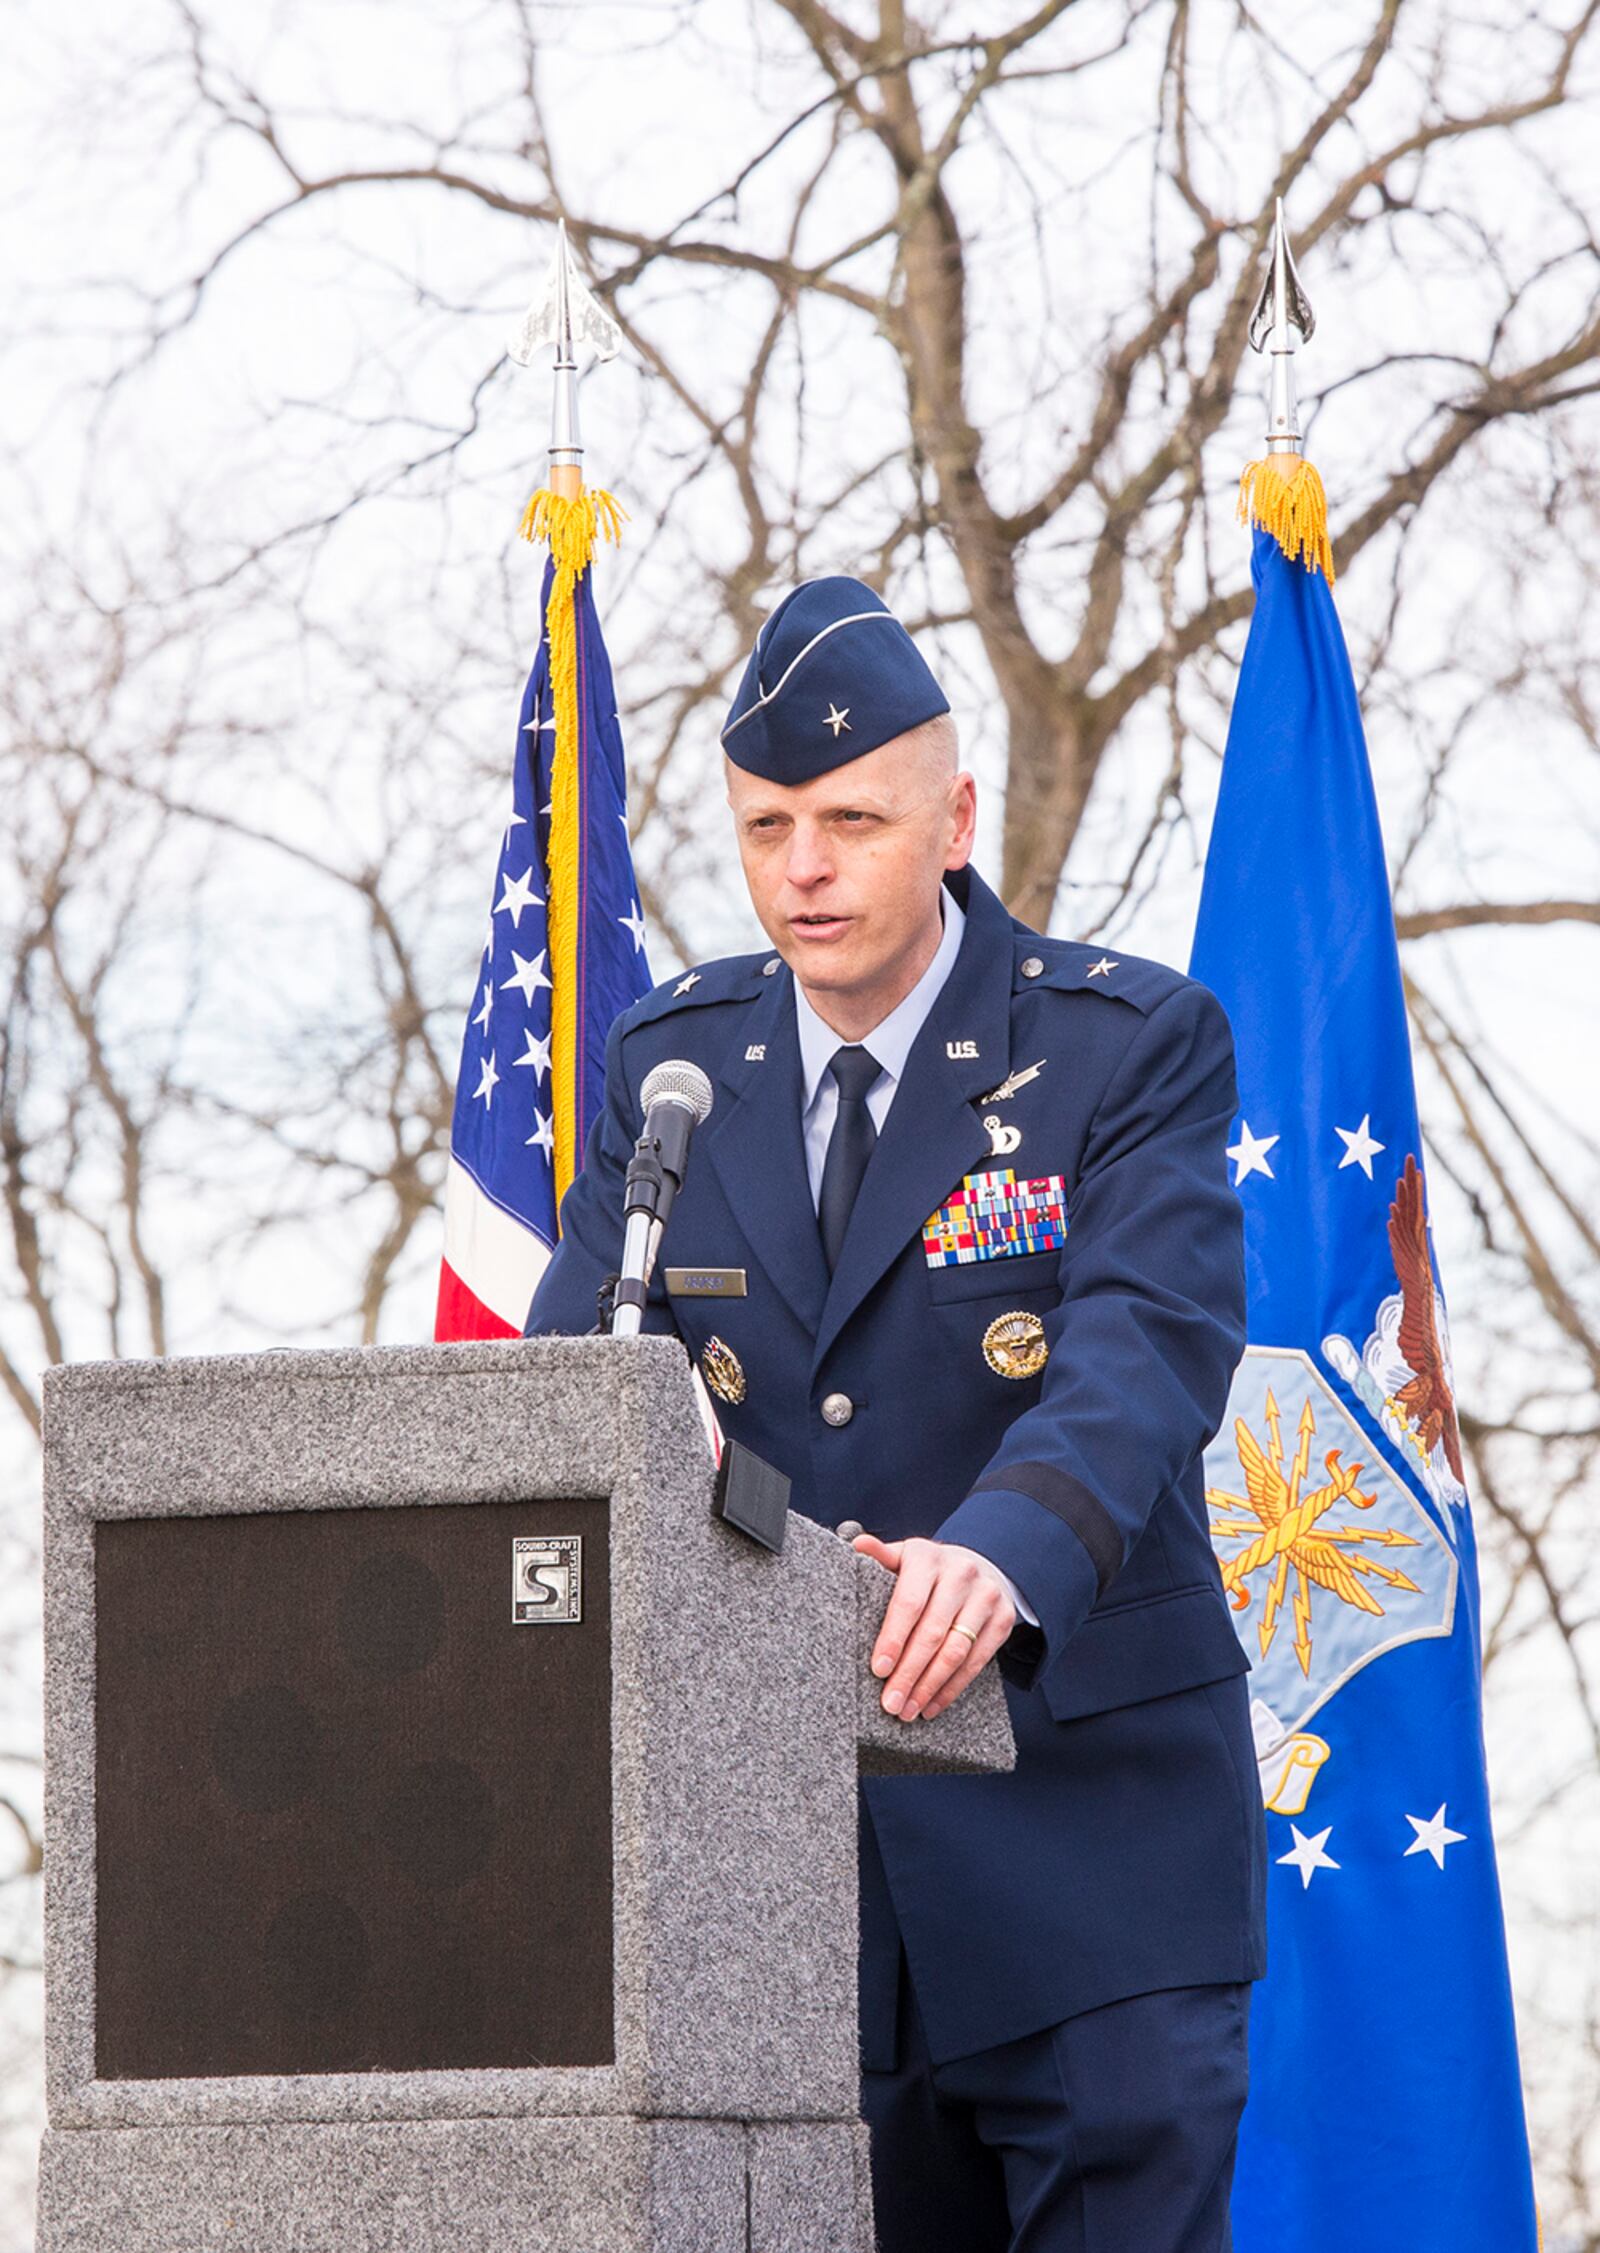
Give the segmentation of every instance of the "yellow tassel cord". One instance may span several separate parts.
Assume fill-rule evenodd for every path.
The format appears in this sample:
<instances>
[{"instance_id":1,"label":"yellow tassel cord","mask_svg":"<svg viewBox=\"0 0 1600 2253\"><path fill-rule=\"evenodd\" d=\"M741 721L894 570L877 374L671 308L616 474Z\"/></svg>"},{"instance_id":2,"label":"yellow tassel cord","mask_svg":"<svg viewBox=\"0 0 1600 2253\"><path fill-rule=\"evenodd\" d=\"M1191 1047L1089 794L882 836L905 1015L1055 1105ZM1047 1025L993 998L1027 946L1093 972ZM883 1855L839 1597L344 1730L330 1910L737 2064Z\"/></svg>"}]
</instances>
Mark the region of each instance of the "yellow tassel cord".
<instances>
[{"instance_id":1,"label":"yellow tassel cord","mask_svg":"<svg viewBox=\"0 0 1600 2253\"><path fill-rule=\"evenodd\" d=\"M1297 455L1273 454L1248 464L1241 476L1238 509L1239 522L1260 526L1275 539L1289 560L1303 559L1307 570L1321 570L1331 587L1335 579L1324 487L1316 467Z\"/></svg>"},{"instance_id":2,"label":"yellow tassel cord","mask_svg":"<svg viewBox=\"0 0 1600 2253\"><path fill-rule=\"evenodd\" d=\"M555 1137L554 1162L557 1210L577 1168L578 1002L577 975L580 794L577 768L578 692L574 589L601 538L617 543L626 513L605 490L583 491L571 499L542 488L532 496L519 529L525 539L549 544L555 564L545 625L556 727L549 840L547 919L552 1009L552 1113Z\"/></svg>"}]
</instances>

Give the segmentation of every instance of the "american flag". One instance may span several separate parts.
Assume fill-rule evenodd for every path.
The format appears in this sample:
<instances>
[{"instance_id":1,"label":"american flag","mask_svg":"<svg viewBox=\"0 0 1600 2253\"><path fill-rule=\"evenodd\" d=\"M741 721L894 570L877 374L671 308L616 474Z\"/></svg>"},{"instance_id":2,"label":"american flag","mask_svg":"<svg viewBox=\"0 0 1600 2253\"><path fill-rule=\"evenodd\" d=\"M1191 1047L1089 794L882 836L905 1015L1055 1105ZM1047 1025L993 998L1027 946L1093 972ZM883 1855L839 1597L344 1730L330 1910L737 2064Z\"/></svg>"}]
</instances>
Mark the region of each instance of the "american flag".
<instances>
[{"instance_id":1,"label":"american flag","mask_svg":"<svg viewBox=\"0 0 1600 2253\"><path fill-rule=\"evenodd\" d=\"M615 1015L650 988L643 921L627 831L625 761L612 678L586 568L566 592L553 557L546 563L541 611L545 623L523 698L515 751L511 806L501 843L474 993L464 1032L453 1117L435 1337L441 1340L520 1335L535 1285L557 1241L559 1199L580 1164L588 1128L604 1104L604 1041ZM576 740L559 748L565 767L557 790L557 706L549 652L563 602L569 602L576 663ZM553 939L551 926L551 867L566 890Z\"/></svg>"}]
</instances>

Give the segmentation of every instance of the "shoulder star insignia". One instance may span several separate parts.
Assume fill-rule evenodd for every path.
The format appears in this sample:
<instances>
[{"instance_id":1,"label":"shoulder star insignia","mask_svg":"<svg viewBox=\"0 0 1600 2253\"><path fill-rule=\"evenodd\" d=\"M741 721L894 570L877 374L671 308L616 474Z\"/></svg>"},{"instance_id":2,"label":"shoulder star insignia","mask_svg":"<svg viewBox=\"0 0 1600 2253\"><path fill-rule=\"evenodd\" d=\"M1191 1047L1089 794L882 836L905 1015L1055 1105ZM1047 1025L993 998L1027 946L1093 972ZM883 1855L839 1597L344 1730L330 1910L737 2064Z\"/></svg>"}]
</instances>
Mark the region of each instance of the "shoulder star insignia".
<instances>
[{"instance_id":1,"label":"shoulder star insignia","mask_svg":"<svg viewBox=\"0 0 1600 2253\"><path fill-rule=\"evenodd\" d=\"M836 742L842 729L849 730L849 724L847 716L849 708L845 708L841 711L830 701L830 707L823 723L831 727Z\"/></svg>"},{"instance_id":2,"label":"shoulder star insignia","mask_svg":"<svg viewBox=\"0 0 1600 2253\"><path fill-rule=\"evenodd\" d=\"M1118 967L1118 963L1102 955L1098 962L1090 966L1086 974L1090 979L1099 976L1105 976Z\"/></svg>"},{"instance_id":3,"label":"shoulder star insignia","mask_svg":"<svg viewBox=\"0 0 1600 2253\"><path fill-rule=\"evenodd\" d=\"M1023 1086L1035 1079L1043 1069L1046 1060L1042 1059L1029 1067L1011 1074L981 1101L992 1103L1007 1100Z\"/></svg>"},{"instance_id":4,"label":"shoulder star insignia","mask_svg":"<svg viewBox=\"0 0 1600 2253\"><path fill-rule=\"evenodd\" d=\"M686 994L697 984L701 981L699 972L689 972L673 989L673 997L680 997Z\"/></svg>"}]
</instances>

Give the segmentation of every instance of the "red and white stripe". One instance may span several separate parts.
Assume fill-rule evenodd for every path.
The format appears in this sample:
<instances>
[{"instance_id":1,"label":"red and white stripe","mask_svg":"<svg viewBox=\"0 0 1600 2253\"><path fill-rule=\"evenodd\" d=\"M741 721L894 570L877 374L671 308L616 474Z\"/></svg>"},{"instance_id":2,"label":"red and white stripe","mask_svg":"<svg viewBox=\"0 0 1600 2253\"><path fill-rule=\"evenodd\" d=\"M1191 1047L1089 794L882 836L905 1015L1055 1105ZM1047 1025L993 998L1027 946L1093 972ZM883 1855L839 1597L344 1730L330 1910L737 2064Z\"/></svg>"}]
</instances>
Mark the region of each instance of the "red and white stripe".
<instances>
[{"instance_id":1,"label":"red and white stripe","mask_svg":"<svg viewBox=\"0 0 1600 2253\"><path fill-rule=\"evenodd\" d=\"M445 1199L445 1238L434 1333L436 1342L521 1336L536 1285L551 1255L548 1247L532 1230L489 1198L467 1170L452 1156L448 1170ZM691 1368L693 1391L714 1463L720 1461L724 1437L698 1366Z\"/></svg>"},{"instance_id":2,"label":"red and white stripe","mask_svg":"<svg viewBox=\"0 0 1600 2253\"><path fill-rule=\"evenodd\" d=\"M550 1257L549 1247L530 1228L491 1199L455 1157L450 1159L445 1196L445 1237L434 1334L437 1341L521 1336L536 1285Z\"/></svg>"}]
</instances>

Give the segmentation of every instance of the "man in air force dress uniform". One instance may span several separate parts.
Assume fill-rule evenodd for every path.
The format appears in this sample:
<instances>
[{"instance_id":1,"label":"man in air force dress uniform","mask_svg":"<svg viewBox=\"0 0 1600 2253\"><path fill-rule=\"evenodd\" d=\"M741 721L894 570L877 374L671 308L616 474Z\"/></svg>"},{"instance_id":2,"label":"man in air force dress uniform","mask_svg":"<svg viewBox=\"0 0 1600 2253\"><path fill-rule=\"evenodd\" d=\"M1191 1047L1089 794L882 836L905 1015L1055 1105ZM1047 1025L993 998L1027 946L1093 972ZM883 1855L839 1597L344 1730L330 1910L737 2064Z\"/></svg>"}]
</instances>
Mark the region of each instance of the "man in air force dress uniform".
<instances>
[{"instance_id":1,"label":"man in air force dress uniform","mask_svg":"<svg viewBox=\"0 0 1600 2253\"><path fill-rule=\"evenodd\" d=\"M1245 2094L1248 1983L1264 1971L1264 1828L1251 1743L1245 1670L1207 1533L1201 1451L1221 1420L1245 1329L1241 1218L1224 1159L1236 1091L1229 1027L1210 991L1151 960L1042 936L1014 920L971 868L975 785L957 766L948 703L904 628L860 582L832 577L799 586L766 620L721 736L744 876L772 951L700 965L627 1009L609 1036L606 1105L561 1211L562 1240L532 1302L528 1334L591 1330L599 1283L621 1260L623 1183L650 1068L681 1056L706 1070L716 1098L667 1228L643 1326L677 1332L719 1399L725 1429L791 1476L793 1506L828 1527L853 1518L897 1582L874 1657L886 1707L908 1724L941 1711L994 1659L1004 1678L1019 1760L1004 1776L871 1778L862 1784L861 2064L883 2253L1213 2253L1225 2247L1234 2137ZM666 1267L744 1271L744 1296L668 1295Z\"/></svg>"}]
</instances>

